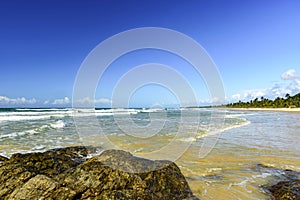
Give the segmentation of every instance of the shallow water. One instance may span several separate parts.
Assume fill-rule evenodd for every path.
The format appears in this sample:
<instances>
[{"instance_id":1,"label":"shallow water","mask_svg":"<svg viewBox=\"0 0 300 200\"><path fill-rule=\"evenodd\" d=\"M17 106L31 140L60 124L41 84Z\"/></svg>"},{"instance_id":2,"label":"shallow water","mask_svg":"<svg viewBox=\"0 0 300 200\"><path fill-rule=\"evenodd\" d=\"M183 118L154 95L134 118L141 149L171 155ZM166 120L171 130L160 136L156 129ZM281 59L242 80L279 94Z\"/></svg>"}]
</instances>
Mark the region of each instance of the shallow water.
<instances>
[{"instance_id":1,"label":"shallow water","mask_svg":"<svg viewBox=\"0 0 300 200\"><path fill-rule=\"evenodd\" d=\"M217 144L208 156L202 159L197 159L196 155L197 150L194 146L177 162L183 172L187 177L193 191L202 199L269 199L268 195L258 186L274 182L278 177L271 171L267 172L258 170L256 165L261 163L267 166L275 167L281 169L290 169L300 171L300 153L299 149L300 135L299 126L300 114L291 113L269 112L244 112L248 115L243 116L252 123L242 127L225 131L221 134Z\"/></svg>"},{"instance_id":2,"label":"shallow water","mask_svg":"<svg viewBox=\"0 0 300 200\"><path fill-rule=\"evenodd\" d=\"M159 159L168 159L176 162L186 177L194 193L202 199L268 199L268 195L259 187L262 185L273 182L276 178L274 172L257 170L257 163L282 169L289 169L300 171L300 123L300 113L245 111L230 111L214 109L107 109L96 110L54 109L13 109L7 110L1 109L0 114L0 154L7 156L17 152L23 152L42 151L53 148L78 145L97 145L107 148L117 148L129 151L138 156ZM205 157L198 157L203 143L206 151L212 149Z\"/></svg>"}]
</instances>

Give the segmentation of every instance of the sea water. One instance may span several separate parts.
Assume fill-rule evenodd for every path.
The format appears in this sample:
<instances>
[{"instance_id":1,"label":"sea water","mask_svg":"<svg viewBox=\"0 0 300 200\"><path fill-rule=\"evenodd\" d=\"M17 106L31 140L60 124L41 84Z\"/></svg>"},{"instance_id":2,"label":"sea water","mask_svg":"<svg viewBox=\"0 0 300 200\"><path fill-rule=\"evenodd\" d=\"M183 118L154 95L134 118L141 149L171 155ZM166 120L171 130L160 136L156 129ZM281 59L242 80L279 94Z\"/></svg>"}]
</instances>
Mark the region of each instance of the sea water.
<instances>
[{"instance_id":1,"label":"sea water","mask_svg":"<svg viewBox=\"0 0 300 200\"><path fill-rule=\"evenodd\" d=\"M15 153L43 151L54 148L81 145L90 145L99 146L105 149L114 148L128 151L137 156L159 159L168 159L176 162L187 179L193 192L202 199L268 199L268 195L259 186L273 182L275 177L272 171L266 171L258 170L256 166L262 164L280 169L291 169L300 172L300 132L300 113L245 111L233 111L222 109L194 108L163 109L159 108L151 109L122 108L112 109L83 109L63 108L35 109L16 108L12 109L0 109L0 154L8 157Z\"/></svg>"}]
</instances>

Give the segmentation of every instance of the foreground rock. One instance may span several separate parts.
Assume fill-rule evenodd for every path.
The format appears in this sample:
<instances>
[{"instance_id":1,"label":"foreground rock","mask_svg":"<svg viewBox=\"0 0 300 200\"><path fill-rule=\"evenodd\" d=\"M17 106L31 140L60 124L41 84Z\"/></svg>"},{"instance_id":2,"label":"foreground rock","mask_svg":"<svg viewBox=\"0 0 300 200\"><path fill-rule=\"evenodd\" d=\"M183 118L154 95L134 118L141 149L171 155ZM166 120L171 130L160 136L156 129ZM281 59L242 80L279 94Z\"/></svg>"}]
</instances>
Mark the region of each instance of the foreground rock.
<instances>
[{"instance_id":1,"label":"foreground rock","mask_svg":"<svg viewBox=\"0 0 300 200\"><path fill-rule=\"evenodd\" d=\"M5 157L0 155L0 163L5 161L9 160L9 159Z\"/></svg>"},{"instance_id":2,"label":"foreground rock","mask_svg":"<svg viewBox=\"0 0 300 200\"><path fill-rule=\"evenodd\" d=\"M295 180L293 181L281 181L276 184L269 187L268 189L271 193L275 200L300 200L300 180Z\"/></svg>"},{"instance_id":3,"label":"foreground rock","mask_svg":"<svg viewBox=\"0 0 300 200\"><path fill-rule=\"evenodd\" d=\"M0 164L0 195L1 199L35 199L135 199L199 199L194 197L184 177L177 166L173 163L168 161L153 161L132 156L130 153L118 150L108 150L87 160L87 155L97 152L98 148L86 147L69 147L71 148L57 149L42 153L14 154L10 159L5 161Z\"/></svg>"}]
</instances>

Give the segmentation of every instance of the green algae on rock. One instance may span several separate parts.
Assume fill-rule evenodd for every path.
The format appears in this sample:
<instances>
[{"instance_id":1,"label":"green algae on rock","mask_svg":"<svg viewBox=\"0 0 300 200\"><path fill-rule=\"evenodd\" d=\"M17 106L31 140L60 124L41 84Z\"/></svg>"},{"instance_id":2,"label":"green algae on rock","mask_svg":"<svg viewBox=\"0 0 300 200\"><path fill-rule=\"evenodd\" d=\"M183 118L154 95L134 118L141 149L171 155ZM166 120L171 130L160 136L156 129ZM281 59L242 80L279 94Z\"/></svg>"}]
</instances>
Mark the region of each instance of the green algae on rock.
<instances>
[{"instance_id":1,"label":"green algae on rock","mask_svg":"<svg viewBox=\"0 0 300 200\"><path fill-rule=\"evenodd\" d=\"M108 150L89 159L86 157L90 154L97 152L100 148L86 147L70 147L68 148L56 149L44 152L23 154L15 154L9 159L0 164L0 196L4 199L37 199L41 198L45 199L150 199L199 199L193 195L187 182L175 163L168 161L154 161L136 157L127 152L119 150Z\"/></svg>"},{"instance_id":2,"label":"green algae on rock","mask_svg":"<svg viewBox=\"0 0 300 200\"><path fill-rule=\"evenodd\" d=\"M292 180L290 181L281 181L276 184L269 187L268 189L271 193L275 200L300 200L300 180Z\"/></svg>"}]
</instances>

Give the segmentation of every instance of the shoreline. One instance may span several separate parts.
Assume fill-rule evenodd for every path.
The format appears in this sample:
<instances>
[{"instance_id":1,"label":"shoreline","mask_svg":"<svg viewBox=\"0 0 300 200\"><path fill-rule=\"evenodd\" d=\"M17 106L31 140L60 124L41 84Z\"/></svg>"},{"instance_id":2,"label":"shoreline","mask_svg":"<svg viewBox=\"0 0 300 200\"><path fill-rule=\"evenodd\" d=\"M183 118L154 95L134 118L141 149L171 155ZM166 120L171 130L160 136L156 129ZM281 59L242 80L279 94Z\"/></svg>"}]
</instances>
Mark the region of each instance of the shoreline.
<instances>
[{"instance_id":1,"label":"shoreline","mask_svg":"<svg viewBox=\"0 0 300 200\"><path fill-rule=\"evenodd\" d=\"M225 108L228 110L233 110L248 111L264 111L279 112L285 112L296 113L300 113L300 108Z\"/></svg>"}]
</instances>

